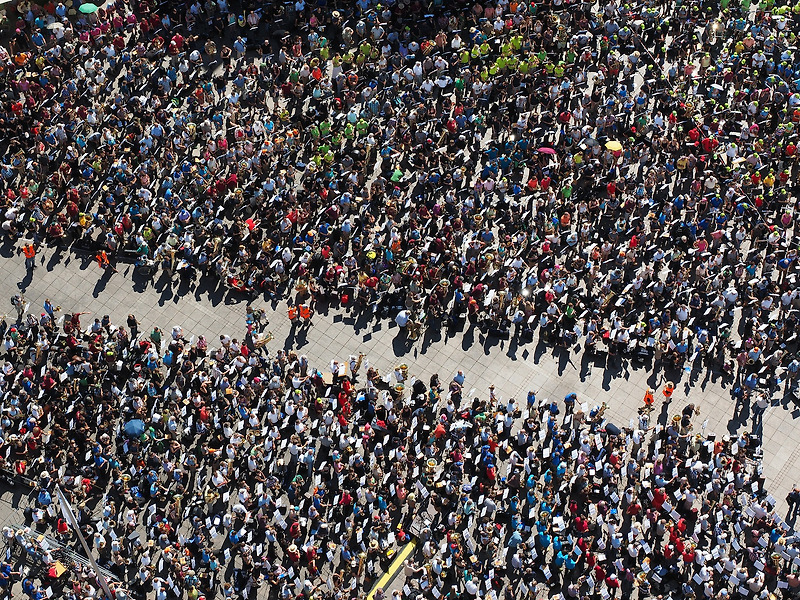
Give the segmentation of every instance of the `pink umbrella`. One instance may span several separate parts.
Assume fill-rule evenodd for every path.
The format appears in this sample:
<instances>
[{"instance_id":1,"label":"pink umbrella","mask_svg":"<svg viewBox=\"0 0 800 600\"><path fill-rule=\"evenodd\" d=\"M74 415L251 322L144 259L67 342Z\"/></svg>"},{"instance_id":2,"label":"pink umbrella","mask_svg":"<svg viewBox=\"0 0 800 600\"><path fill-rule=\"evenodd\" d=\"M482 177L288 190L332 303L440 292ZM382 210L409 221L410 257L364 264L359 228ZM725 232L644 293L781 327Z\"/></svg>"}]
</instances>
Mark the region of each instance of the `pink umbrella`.
<instances>
[{"instance_id":1,"label":"pink umbrella","mask_svg":"<svg viewBox=\"0 0 800 600\"><path fill-rule=\"evenodd\" d=\"M536 150L541 153L555 155L556 151L552 148L546 147L541 147Z\"/></svg>"}]
</instances>

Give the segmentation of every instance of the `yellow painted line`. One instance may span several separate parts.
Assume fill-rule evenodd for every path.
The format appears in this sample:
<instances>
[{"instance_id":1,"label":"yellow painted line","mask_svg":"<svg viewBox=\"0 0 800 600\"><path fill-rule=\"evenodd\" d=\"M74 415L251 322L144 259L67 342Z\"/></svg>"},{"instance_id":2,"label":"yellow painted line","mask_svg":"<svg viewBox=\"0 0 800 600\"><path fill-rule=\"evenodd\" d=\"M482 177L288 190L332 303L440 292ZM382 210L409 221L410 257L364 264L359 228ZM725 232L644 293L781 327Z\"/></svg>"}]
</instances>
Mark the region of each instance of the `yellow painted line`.
<instances>
[{"instance_id":1,"label":"yellow painted line","mask_svg":"<svg viewBox=\"0 0 800 600\"><path fill-rule=\"evenodd\" d=\"M413 552L417 545L417 539L415 538L410 542L396 555L387 572L383 574L376 584L369 593L366 600L373 600L375 593L378 588L382 588L385 590L387 585L389 584L410 554Z\"/></svg>"}]
</instances>

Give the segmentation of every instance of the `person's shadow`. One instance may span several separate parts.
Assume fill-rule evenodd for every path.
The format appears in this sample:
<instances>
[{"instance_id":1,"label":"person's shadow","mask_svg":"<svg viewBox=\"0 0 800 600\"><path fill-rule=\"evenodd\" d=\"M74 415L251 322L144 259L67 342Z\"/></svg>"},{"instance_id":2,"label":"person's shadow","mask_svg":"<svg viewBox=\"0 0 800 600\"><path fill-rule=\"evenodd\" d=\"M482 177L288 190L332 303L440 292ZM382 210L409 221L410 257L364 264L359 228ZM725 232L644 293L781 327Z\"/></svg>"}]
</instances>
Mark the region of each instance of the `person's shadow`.
<instances>
[{"instance_id":1,"label":"person's shadow","mask_svg":"<svg viewBox=\"0 0 800 600\"><path fill-rule=\"evenodd\" d=\"M462 336L462 350L465 351L469 350L473 344L475 340L475 334L476 324L471 321L469 326Z\"/></svg>"},{"instance_id":2,"label":"person's shadow","mask_svg":"<svg viewBox=\"0 0 800 600\"><path fill-rule=\"evenodd\" d=\"M33 269L27 269L26 275L17 285L20 291L24 293L32 282L33 278Z\"/></svg>"},{"instance_id":3,"label":"person's shadow","mask_svg":"<svg viewBox=\"0 0 800 600\"><path fill-rule=\"evenodd\" d=\"M292 320L290 330L285 340L284 347L285 352L290 352L294 345L297 333L297 324L296 320Z\"/></svg>"},{"instance_id":4,"label":"person's shadow","mask_svg":"<svg viewBox=\"0 0 800 600\"><path fill-rule=\"evenodd\" d=\"M661 411L657 419L657 424L661 425L665 427L667 426L669 415L669 410L671 403L664 402L662 404Z\"/></svg>"},{"instance_id":5,"label":"person's shadow","mask_svg":"<svg viewBox=\"0 0 800 600\"><path fill-rule=\"evenodd\" d=\"M95 286L92 294L94 298L98 298L101 292L104 291L113 273L112 269L110 267L105 269L101 277L97 282Z\"/></svg>"},{"instance_id":6,"label":"person's shadow","mask_svg":"<svg viewBox=\"0 0 800 600\"><path fill-rule=\"evenodd\" d=\"M45 268L49 272L53 271L56 266L60 263L65 248L61 244L57 244L54 250L49 259Z\"/></svg>"},{"instance_id":7,"label":"person's shadow","mask_svg":"<svg viewBox=\"0 0 800 600\"><path fill-rule=\"evenodd\" d=\"M785 520L788 525L794 529L794 526L798 516L800 513L800 502L794 501L796 502L790 503L790 507L787 512ZM789 496L793 493L792 491ZM789 498L787 496L787 501Z\"/></svg>"}]
</instances>

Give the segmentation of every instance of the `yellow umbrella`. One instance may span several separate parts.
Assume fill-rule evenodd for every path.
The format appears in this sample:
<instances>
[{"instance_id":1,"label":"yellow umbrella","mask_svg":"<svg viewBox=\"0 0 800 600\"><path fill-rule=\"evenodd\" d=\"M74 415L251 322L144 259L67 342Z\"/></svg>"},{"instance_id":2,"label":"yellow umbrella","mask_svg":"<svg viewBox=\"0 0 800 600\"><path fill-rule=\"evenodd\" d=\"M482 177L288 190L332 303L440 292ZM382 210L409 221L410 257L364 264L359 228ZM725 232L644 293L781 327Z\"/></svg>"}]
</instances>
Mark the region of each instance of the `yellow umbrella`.
<instances>
[{"instance_id":1,"label":"yellow umbrella","mask_svg":"<svg viewBox=\"0 0 800 600\"><path fill-rule=\"evenodd\" d=\"M606 148L612 151L621 151L622 149L622 145L619 141L611 140L612 141L608 141L605 145Z\"/></svg>"}]
</instances>

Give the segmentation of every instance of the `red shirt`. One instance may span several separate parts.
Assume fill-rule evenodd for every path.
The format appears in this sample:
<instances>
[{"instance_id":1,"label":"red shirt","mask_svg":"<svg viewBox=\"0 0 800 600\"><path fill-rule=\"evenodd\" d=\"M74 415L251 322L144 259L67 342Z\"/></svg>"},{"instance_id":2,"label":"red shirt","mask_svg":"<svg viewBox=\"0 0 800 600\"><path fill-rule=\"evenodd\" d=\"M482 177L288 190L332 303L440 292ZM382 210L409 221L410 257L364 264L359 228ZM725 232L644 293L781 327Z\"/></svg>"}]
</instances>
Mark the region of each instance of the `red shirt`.
<instances>
[{"instance_id":1,"label":"red shirt","mask_svg":"<svg viewBox=\"0 0 800 600\"><path fill-rule=\"evenodd\" d=\"M632 504L628 506L627 511L626 509L627 514L634 515L638 515L638 514L641 510L641 506L637 503L632 503Z\"/></svg>"}]
</instances>

